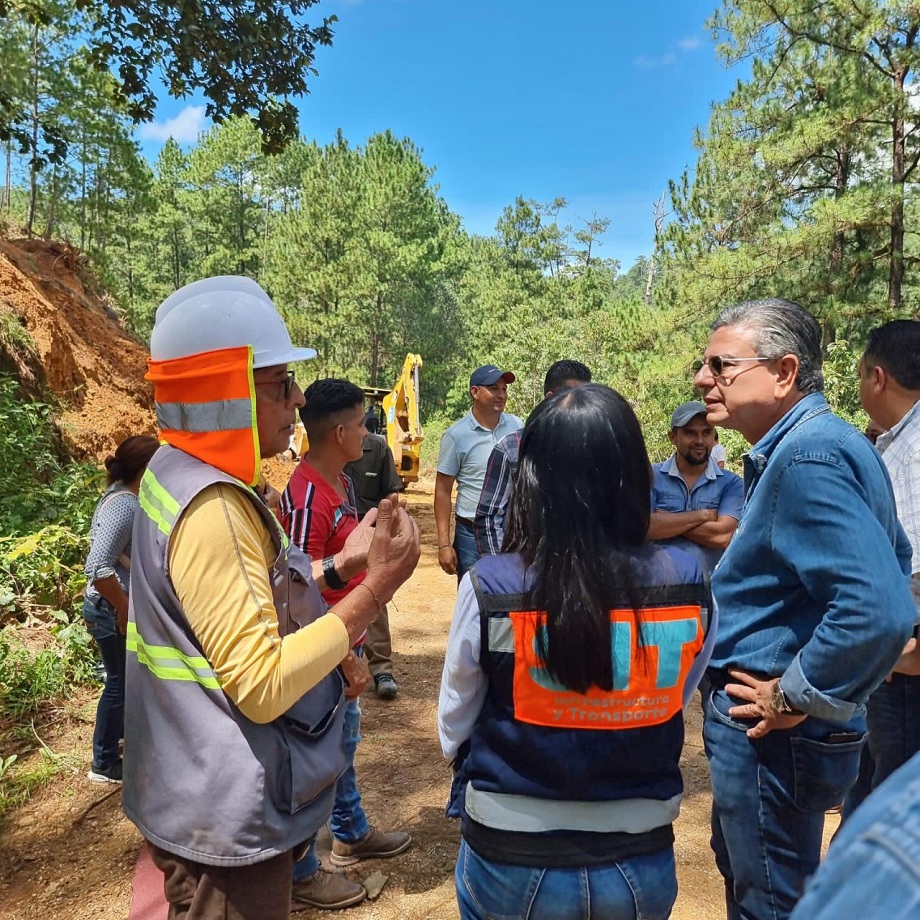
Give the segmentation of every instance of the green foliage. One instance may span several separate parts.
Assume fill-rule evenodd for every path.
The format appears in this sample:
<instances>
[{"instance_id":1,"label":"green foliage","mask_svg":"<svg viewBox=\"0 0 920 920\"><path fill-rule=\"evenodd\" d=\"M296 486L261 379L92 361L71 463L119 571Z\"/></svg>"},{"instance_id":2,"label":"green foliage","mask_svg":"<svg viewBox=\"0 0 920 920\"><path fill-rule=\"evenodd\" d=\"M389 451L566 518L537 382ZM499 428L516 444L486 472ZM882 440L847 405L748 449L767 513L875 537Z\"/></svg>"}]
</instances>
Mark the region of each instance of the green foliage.
<instances>
[{"instance_id":1,"label":"green foliage","mask_svg":"<svg viewBox=\"0 0 920 920\"><path fill-rule=\"evenodd\" d=\"M816 5L808 0L725 2L710 22L725 62L750 61L751 78L739 82L727 100L714 106L706 135L697 136L700 156L691 182L688 174L670 187L674 217L665 234L666 300L706 313L723 304L760 296L785 296L803 303L820 318L827 342L863 333L869 325L916 310L917 290L911 271L918 259L913 217L920 117L913 101L916 69L920 63L917 9L905 3L876 0L857 6L836 0Z\"/></svg>"},{"instance_id":2,"label":"green foliage","mask_svg":"<svg viewBox=\"0 0 920 920\"><path fill-rule=\"evenodd\" d=\"M10 755L7 759L7 769L0 769L0 816L28 801L34 792L59 772L61 765L61 758L53 755L43 749L28 762L20 761L16 755ZM0 757L0 768L4 762Z\"/></svg>"},{"instance_id":3,"label":"green foliage","mask_svg":"<svg viewBox=\"0 0 920 920\"><path fill-rule=\"evenodd\" d=\"M41 638L39 648L27 647L21 640L17 631L11 627L0 629L0 717L20 721L38 711L44 703L66 695L75 682L89 682L93 678L96 659L94 644L83 626L70 623L66 615L58 611L52 619L53 624Z\"/></svg>"},{"instance_id":4,"label":"green foliage","mask_svg":"<svg viewBox=\"0 0 920 920\"><path fill-rule=\"evenodd\" d=\"M20 615L50 607L55 610L69 610L84 586L83 565L89 547L86 537L65 526L50 525L24 537L14 538L0 538L0 621L5 608Z\"/></svg>"},{"instance_id":5,"label":"green foliage","mask_svg":"<svg viewBox=\"0 0 920 920\"><path fill-rule=\"evenodd\" d=\"M868 418L860 403L859 388L858 363L862 352L855 350L845 340L838 340L829 346L823 365L825 385L825 393L832 410L860 430L864 430L868 422Z\"/></svg>"},{"instance_id":6,"label":"green foliage","mask_svg":"<svg viewBox=\"0 0 920 920\"><path fill-rule=\"evenodd\" d=\"M97 496L98 473L92 467L62 462L60 448L51 418L54 408L49 404L21 398L16 381L9 377L0 376L0 534L10 537L30 534L34 527L66 520L70 529L77 533L85 532Z\"/></svg>"},{"instance_id":7,"label":"green foliage","mask_svg":"<svg viewBox=\"0 0 920 920\"><path fill-rule=\"evenodd\" d=\"M207 100L206 115L218 122L232 116L249 116L262 135L265 150L277 151L297 133L297 109L288 97L307 94L307 78L317 72L312 67L317 46L331 46L335 16L323 18L321 25L311 27L302 18L318 0L254 0L246 4L222 4L207 0L148 0L128 3L94 0L19 2L15 0L0 0L0 20L13 23L31 39L39 32L68 30L71 41L99 72L119 74L108 92L108 108L123 107L135 123L154 119L157 86L162 80L169 94L178 100L199 91ZM38 131L52 148L46 159L59 164L65 161L70 140L52 111L40 111L33 127L27 121L36 114L26 93L28 65L12 59L10 80L0 80L0 139L13 139L27 148Z\"/></svg>"}]
</instances>

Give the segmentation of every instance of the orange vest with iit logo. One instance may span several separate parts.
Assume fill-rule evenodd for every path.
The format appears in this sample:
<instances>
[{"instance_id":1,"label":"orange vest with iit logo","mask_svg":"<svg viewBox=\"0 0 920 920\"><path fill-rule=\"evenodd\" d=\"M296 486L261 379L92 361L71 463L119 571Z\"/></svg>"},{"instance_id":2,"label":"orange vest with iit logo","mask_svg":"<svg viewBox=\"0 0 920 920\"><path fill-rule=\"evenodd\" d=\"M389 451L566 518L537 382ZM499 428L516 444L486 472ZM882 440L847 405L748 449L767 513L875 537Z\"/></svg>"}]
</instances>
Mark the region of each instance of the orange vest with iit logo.
<instances>
[{"instance_id":1,"label":"orange vest with iit logo","mask_svg":"<svg viewBox=\"0 0 920 920\"><path fill-rule=\"evenodd\" d=\"M652 546L637 557L636 571L644 577L634 592L639 604L638 615L625 596L616 601L609 613L609 638L614 680L610 691L595 687L583 694L560 685L550 674L540 653L546 638L545 613L531 609L524 592L525 578L519 557L503 555L480 558L471 576L480 608L481 643L480 665L488 677L488 695L472 733L470 755L464 769L475 787L486 791L579 801L608 801L630 798L669 799L682 791L679 763L684 731L682 712L684 684L703 645L710 606L709 592L697 561L686 553Z\"/></svg>"}]
</instances>

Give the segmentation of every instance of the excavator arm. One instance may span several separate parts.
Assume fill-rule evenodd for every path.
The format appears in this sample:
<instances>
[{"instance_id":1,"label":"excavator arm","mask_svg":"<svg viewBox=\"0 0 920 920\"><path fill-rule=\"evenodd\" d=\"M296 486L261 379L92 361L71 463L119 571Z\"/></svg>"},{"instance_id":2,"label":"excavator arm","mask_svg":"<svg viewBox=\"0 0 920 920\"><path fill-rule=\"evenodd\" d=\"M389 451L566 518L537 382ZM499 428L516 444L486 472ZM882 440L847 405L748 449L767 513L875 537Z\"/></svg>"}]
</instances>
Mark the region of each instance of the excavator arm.
<instances>
[{"instance_id":1,"label":"excavator arm","mask_svg":"<svg viewBox=\"0 0 920 920\"><path fill-rule=\"evenodd\" d=\"M365 395L375 399L381 405L387 440L393 455L397 471L404 484L418 481L419 475L421 444L424 438L419 415L419 369L423 363L421 356L408 353L399 377L390 392L374 388L365 388Z\"/></svg>"}]
</instances>

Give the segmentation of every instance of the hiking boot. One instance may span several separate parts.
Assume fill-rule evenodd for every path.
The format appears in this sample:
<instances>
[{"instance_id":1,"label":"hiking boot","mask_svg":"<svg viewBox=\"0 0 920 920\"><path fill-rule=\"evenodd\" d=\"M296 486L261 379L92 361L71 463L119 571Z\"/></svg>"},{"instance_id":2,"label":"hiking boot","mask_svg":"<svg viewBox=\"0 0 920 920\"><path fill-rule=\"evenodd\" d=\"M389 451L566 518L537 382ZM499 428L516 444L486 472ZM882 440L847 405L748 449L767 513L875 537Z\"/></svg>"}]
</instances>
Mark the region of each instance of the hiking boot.
<instances>
[{"instance_id":1,"label":"hiking boot","mask_svg":"<svg viewBox=\"0 0 920 920\"><path fill-rule=\"evenodd\" d=\"M391 673L382 673L374 676L375 688L377 697L384 700L391 700L395 699L398 693L398 685Z\"/></svg>"},{"instance_id":2,"label":"hiking boot","mask_svg":"<svg viewBox=\"0 0 920 920\"><path fill-rule=\"evenodd\" d=\"M93 765L87 776L90 782L102 784L122 784L123 761L119 759L109 766L104 768Z\"/></svg>"},{"instance_id":3,"label":"hiking boot","mask_svg":"<svg viewBox=\"0 0 920 920\"><path fill-rule=\"evenodd\" d=\"M334 838L330 858L333 864L341 867L353 865L364 859L387 858L400 854L408 848L411 843L411 837L407 832L397 831L384 833L371 826L367 834L355 843L347 843Z\"/></svg>"},{"instance_id":4,"label":"hiking boot","mask_svg":"<svg viewBox=\"0 0 920 920\"><path fill-rule=\"evenodd\" d=\"M313 875L302 881L292 883L291 911L296 912L311 907L323 910L343 909L361 903L366 897L366 891L363 886L350 880L343 874L320 868Z\"/></svg>"}]
</instances>

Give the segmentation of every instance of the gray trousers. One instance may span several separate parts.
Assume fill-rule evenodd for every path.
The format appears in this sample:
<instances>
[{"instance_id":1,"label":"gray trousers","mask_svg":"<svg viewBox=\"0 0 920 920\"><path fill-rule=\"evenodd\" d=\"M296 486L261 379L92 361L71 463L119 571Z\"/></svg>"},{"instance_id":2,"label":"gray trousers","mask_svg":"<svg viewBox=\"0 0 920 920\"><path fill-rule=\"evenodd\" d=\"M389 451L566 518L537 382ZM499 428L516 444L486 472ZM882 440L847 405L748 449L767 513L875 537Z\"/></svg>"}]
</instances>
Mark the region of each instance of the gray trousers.
<instances>
[{"instance_id":1,"label":"gray trousers","mask_svg":"<svg viewBox=\"0 0 920 920\"><path fill-rule=\"evenodd\" d=\"M364 648L370 672L375 677L383 673L392 674L392 654L391 639L387 607L384 606L377 617L367 629L367 634Z\"/></svg>"}]
</instances>

